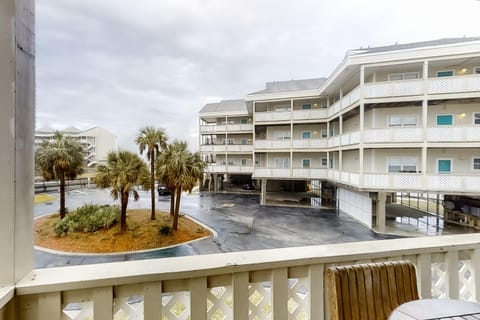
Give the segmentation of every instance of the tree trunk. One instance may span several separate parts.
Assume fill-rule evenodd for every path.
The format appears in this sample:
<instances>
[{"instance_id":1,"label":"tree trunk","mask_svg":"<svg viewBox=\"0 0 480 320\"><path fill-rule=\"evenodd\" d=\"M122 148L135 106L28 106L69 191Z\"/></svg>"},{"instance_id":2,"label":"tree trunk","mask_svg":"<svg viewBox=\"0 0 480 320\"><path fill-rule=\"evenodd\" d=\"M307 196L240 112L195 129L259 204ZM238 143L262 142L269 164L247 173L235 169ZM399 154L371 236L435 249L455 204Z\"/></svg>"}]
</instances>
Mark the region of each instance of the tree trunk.
<instances>
[{"instance_id":1,"label":"tree trunk","mask_svg":"<svg viewBox=\"0 0 480 320\"><path fill-rule=\"evenodd\" d=\"M154 159L155 153L156 152L152 151L150 159L151 169L150 167L151 173L151 179L150 183L151 193L151 220L155 220L156 219L155 212L155 178L154 180L155 174L154 168L155 158Z\"/></svg>"},{"instance_id":2,"label":"tree trunk","mask_svg":"<svg viewBox=\"0 0 480 320\"><path fill-rule=\"evenodd\" d=\"M66 214L65 201L65 173L61 171L60 176L60 219L61 219L65 218Z\"/></svg>"},{"instance_id":3,"label":"tree trunk","mask_svg":"<svg viewBox=\"0 0 480 320\"><path fill-rule=\"evenodd\" d=\"M174 217L175 199L175 189L173 188L171 189L170 190L171 193L170 198L170 216L173 217Z\"/></svg>"},{"instance_id":4,"label":"tree trunk","mask_svg":"<svg viewBox=\"0 0 480 320\"><path fill-rule=\"evenodd\" d=\"M128 201L129 193L122 192L121 195L121 231L123 232L127 230L127 226L126 217Z\"/></svg>"},{"instance_id":5,"label":"tree trunk","mask_svg":"<svg viewBox=\"0 0 480 320\"><path fill-rule=\"evenodd\" d=\"M176 192L175 211L173 223L173 226L172 229L177 231L178 227L179 212L180 204L181 190L179 187L176 191Z\"/></svg>"}]
</instances>

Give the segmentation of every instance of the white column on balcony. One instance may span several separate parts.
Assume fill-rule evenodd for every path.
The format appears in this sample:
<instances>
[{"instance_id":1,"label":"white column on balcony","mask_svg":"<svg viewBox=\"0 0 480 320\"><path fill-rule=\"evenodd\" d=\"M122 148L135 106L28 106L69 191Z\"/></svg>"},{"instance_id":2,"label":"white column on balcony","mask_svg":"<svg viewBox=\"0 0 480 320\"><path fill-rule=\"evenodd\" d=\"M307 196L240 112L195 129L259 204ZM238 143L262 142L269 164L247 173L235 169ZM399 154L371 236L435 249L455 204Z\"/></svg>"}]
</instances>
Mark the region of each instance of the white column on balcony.
<instances>
[{"instance_id":1,"label":"white column on balcony","mask_svg":"<svg viewBox=\"0 0 480 320\"><path fill-rule=\"evenodd\" d=\"M11 286L31 271L33 264L33 234L32 230L33 216L33 199L34 195L33 182L33 159L35 90L34 5L33 1L6 0L0 2L0 143L3 151L0 155L0 218L2 224L0 228L0 253L2 260L0 267L0 287L4 285Z\"/></svg>"},{"instance_id":2,"label":"white column on balcony","mask_svg":"<svg viewBox=\"0 0 480 320\"><path fill-rule=\"evenodd\" d=\"M363 64L360 68L360 90L359 113L359 130L360 128L359 135L360 144L359 151L359 183L361 187L363 184L364 160L364 145L363 147L364 139L364 119L365 115L364 114L365 110L364 105L364 94L365 72L365 67Z\"/></svg>"},{"instance_id":3,"label":"white column on balcony","mask_svg":"<svg viewBox=\"0 0 480 320\"><path fill-rule=\"evenodd\" d=\"M290 157L290 162L289 175L290 177L293 176L293 150L292 152L293 144L293 113L294 101L293 99L289 100L291 101L290 126L290 138L289 145L290 151L289 149Z\"/></svg>"}]
</instances>

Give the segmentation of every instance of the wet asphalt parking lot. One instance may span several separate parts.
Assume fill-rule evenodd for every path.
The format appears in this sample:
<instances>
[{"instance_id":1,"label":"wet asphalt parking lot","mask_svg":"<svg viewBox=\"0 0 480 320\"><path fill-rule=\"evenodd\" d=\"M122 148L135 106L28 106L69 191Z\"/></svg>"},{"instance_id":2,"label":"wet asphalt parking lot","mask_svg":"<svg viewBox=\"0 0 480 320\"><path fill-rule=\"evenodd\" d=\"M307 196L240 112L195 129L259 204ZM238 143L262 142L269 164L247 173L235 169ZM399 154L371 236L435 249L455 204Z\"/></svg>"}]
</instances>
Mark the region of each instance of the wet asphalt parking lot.
<instances>
[{"instance_id":1,"label":"wet asphalt parking lot","mask_svg":"<svg viewBox=\"0 0 480 320\"><path fill-rule=\"evenodd\" d=\"M190 195L182 195L181 213L192 217L216 231L217 236L172 248L141 253L134 253L111 255L84 255L54 254L35 250L35 267L39 268L133 260L163 258L168 257L252 250L360 241L385 239L393 236L376 234L347 215L332 209L259 206L259 196L255 194L194 193ZM83 190L67 192L66 205L71 210L86 203L107 204L116 203L110 198L108 190L82 189ZM35 217L56 212L59 206L58 197L55 201L35 205ZM140 192L140 200L136 202L130 201L129 208L150 208L150 192ZM157 209L169 210L169 195L157 198Z\"/></svg>"}]
</instances>

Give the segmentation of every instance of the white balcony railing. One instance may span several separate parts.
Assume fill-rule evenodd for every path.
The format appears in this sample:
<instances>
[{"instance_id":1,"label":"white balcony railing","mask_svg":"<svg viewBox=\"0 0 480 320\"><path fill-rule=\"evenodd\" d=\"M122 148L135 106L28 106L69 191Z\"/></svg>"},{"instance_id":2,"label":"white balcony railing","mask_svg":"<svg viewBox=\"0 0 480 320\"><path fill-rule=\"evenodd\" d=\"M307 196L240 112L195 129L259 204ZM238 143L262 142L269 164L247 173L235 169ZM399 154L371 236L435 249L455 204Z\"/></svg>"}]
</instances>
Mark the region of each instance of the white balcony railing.
<instances>
[{"instance_id":1,"label":"white balcony railing","mask_svg":"<svg viewBox=\"0 0 480 320\"><path fill-rule=\"evenodd\" d=\"M224 152L240 152L251 153L253 150L253 145L249 144L242 145L240 144L211 144L209 145L200 145L200 151L203 152L226 153Z\"/></svg>"},{"instance_id":2,"label":"white balcony railing","mask_svg":"<svg viewBox=\"0 0 480 320\"><path fill-rule=\"evenodd\" d=\"M254 145L255 148L262 149L285 149L290 148L291 144L291 140L255 140Z\"/></svg>"},{"instance_id":3,"label":"white balcony railing","mask_svg":"<svg viewBox=\"0 0 480 320\"><path fill-rule=\"evenodd\" d=\"M350 106L356 102L360 99L360 88L358 87L356 87L346 95L340 100L341 104L341 108L342 110Z\"/></svg>"},{"instance_id":4,"label":"white balcony railing","mask_svg":"<svg viewBox=\"0 0 480 320\"><path fill-rule=\"evenodd\" d=\"M386 240L264 250L136 261L132 261L34 270L13 288L0 288L0 314L8 313L9 307L14 320L81 318L98 319L182 319L201 320L214 318L229 319L309 319L316 320L328 318L327 291L325 272L330 265L352 264L362 262L394 260L411 260L416 266L419 290L422 298L449 298L478 301L480 297L480 234L460 235ZM15 305L7 303L15 298Z\"/></svg>"},{"instance_id":5,"label":"white balcony railing","mask_svg":"<svg viewBox=\"0 0 480 320\"><path fill-rule=\"evenodd\" d=\"M423 190L422 181L422 173L368 173L363 175L363 187L371 189L380 189L403 190Z\"/></svg>"},{"instance_id":6,"label":"white balcony railing","mask_svg":"<svg viewBox=\"0 0 480 320\"><path fill-rule=\"evenodd\" d=\"M412 127L408 127L404 128L392 128L372 129L368 129L364 131L364 143L386 143L409 142L422 142L423 138L422 134L423 130L422 128Z\"/></svg>"},{"instance_id":7,"label":"white balcony railing","mask_svg":"<svg viewBox=\"0 0 480 320\"><path fill-rule=\"evenodd\" d=\"M254 170L253 176L257 178L266 178L270 177L283 178L289 178L290 176L290 169L269 168L261 168L255 167Z\"/></svg>"},{"instance_id":8,"label":"white balcony railing","mask_svg":"<svg viewBox=\"0 0 480 320\"><path fill-rule=\"evenodd\" d=\"M470 92L479 92L480 84L480 75L477 74L473 75L465 75L452 77L430 78L428 80L428 93L431 94L459 93Z\"/></svg>"},{"instance_id":9,"label":"white balcony railing","mask_svg":"<svg viewBox=\"0 0 480 320\"><path fill-rule=\"evenodd\" d=\"M208 164L206 172L211 173L253 173L253 166L252 166L244 165L246 166L232 164L227 166L228 165Z\"/></svg>"},{"instance_id":10,"label":"white balcony railing","mask_svg":"<svg viewBox=\"0 0 480 320\"><path fill-rule=\"evenodd\" d=\"M335 147L340 146L341 141L341 137L339 136L335 136L328 138L328 147Z\"/></svg>"},{"instance_id":11,"label":"white balcony railing","mask_svg":"<svg viewBox=\"0 0 480 320\"><path fill-rule=\"evenodd\" d=\"M324 109L319 109L299 110L294 110L293 115L293 119L296 120L308 120L319 119L323 119L327 118L328 114L328 112L326 108Z\"/></svg>"},{"instance_id":12,"label":"white balcony railing","mask_svg":"<svg viewBox=\"0 0 480 320\"><path fill-rule=\"evenodd\" d=\"M364 85L364 89L365 98L395 97L406 96L419 95L423 94L424 82L421 78L417 80L401 81L391 81L381 82L367 83Z\"/></svg>"},{"instance_id":13,"label":"white balcony railing","mask_svg":"<svg viewBox=\"0 0 480 320\"><path fill-rule=\"evenodd\" d=\"M237 123L238 124L218 125L201 125L200 128L200 132L203 133L209 133L230 132L252 132L253 130L253 124L249 123L245 124L241 124Z\"/></svg>"},{"instance_id":14,"label":"white balcony railing","mask_svg":"<svg viewBox=\"0 0 480 320\"><path fill-rule=\"evenodd\" d=\"M328 140L326 139L300 139L298 140L293 140L293 148L302 149L310 149L314 148L315 149L322 148L326 148L328 144L327 145Z\"/></svg>"},{"instance_id":15,"label":"white balcony railing","mask_svg":"<svg viewBox=\"0 0 480 320\"><path fill-rule=\"evenodd\" d=\"M292 178L315 179L324 179L328 177L326 168L293 168L292 173Z\"/></svg>"},{"instance_id":16,"label":"white balcony railing","mask_svg":"<svg viewBox=\"0 0 480 320\"><path fill-rule=\"evenodd\" d=\"M281 121L290 120L291 118L291 112L289 111L284 111L280 112L274 111L270 111L272 112L256 112L254 113L254 117L256 122L264 122L277 121Z\"/></svg>"},{"instance_id":17,"label":"white balcony railing","mask_svg":"<svg viewBox=\"0 0 480 320\"><path fill-rule=\"evenodd\" d=\"M443 174L436 174L434 175L428 175L426 189L431 191L458 192L467 192L478 193L480 189L480 175L465 175Z\"/></svg>"},{"instance_id":18,"label":"white balcony railing","mask_svg":"<svg viewBox=\"0 0 480 320\"><path fill-rule=\"evenodd\" d=\"M478 142L480 139L480 126L476 127L452 127L447 126L443 127L432 127L427 129L427 138L429 142Z\"/></svg>"},{"instance_id":19,"label":"white balcony railing","mask_svg":"<svg viewBox=\"0 0 480 320\"><path fill-rule=\"evenodd\" d=\"M358 144L360 141L360 132L359 131L348 133L341 135L341 145L345 145Z\"/></svg>"}]
</instances>

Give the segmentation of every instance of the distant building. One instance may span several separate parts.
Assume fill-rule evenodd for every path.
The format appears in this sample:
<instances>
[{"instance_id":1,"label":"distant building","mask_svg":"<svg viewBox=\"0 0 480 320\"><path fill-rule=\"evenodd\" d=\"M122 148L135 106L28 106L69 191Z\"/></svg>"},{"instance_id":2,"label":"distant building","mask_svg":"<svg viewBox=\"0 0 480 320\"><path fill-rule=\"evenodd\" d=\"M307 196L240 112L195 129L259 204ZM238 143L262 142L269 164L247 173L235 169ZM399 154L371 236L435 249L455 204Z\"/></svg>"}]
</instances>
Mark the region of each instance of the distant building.
<instances>
[{"instance_id":1,"label":"distant building","mask_svg":"<svg viewBox=\"0 0 480 320\"><path fill-rule=\"evenodd\" d=\"M69 127L62 130L57 130L66 136L72 137L80 142L83 146L86 153L85 155L86 167L92 167L106 162L108 152L116 149L116 136L107 130L100 127L93 127L86 130L80 130L74 127ZM50 128L41 128L36 130L35 135L35 149L39 147L44 140L52 138L56 131Z\"/></svg>"},{"instance_id":2,"label":"distant building","mask_svg":"<svg viewBox=\"0 0 480 320\"><path fill-rule=\"evenodd\" d=\"M256 187L261 190L261 204L274 204L280 197L283 201L316 205L335 205L370 227L385 225L385 203L395 200L396 192L433 193L442 195L456 215L447 214L446 219L480 228L480 218L474 221L471 215L480 216L480 38L453 38L348 51L345 57L328 78L269 82L264 89L247 95L244 100L224 101L204 106L200 112L200 151L209 164L205 174L206 184L214 191L229 186L230 178L240 174L247 180L256 180Z\"/></svg>"}]
</instances>

